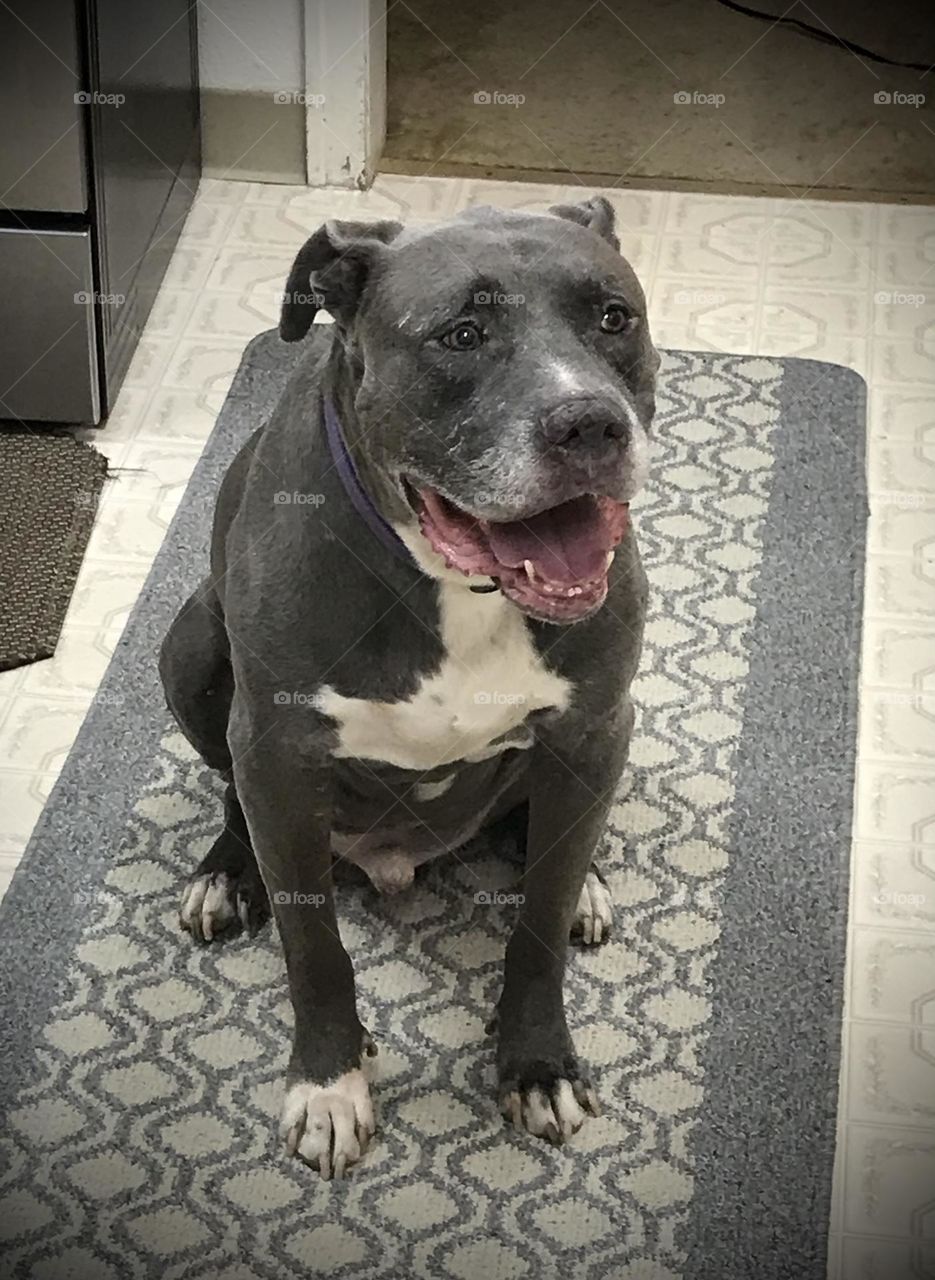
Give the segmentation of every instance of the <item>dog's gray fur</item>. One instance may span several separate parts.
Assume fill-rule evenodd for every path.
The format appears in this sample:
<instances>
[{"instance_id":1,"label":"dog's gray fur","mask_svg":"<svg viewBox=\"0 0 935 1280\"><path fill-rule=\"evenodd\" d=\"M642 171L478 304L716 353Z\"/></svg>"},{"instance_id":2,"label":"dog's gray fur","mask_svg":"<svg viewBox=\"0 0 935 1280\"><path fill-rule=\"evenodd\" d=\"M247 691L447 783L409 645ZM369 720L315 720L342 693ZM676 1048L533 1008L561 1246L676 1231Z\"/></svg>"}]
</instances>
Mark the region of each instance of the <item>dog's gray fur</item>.
<instances>
[{"instance_id":1,"label":"dog's gray fur","mask_svg":"<svg viewBox=\"0 0 935 1280\"><path fill-rule=\"evenodd\" d=\"M169 705L192 744L228 782L225 829L196 874L184 921L200 937L238 916L252 930L272 907L283 943L295 1016L286 1117L289 1145L330 1177L361 1156L374 1121L358 1073L369 1039L357 1016L352 963L339 938L332 893L332 840L378 826L412 847L460 843L475 826L511 813L526 825L524 899L507 951L496 1020L500 1107L517 1123L556 1141L575 1128L595 1103L567 1030L561 990L566 947L607 810L625 762L633 720L628 690L639 655L646 589L632 528L616 550L606 603L595 614L564 628L524 618L530 653L570 690L566 708L540 708L515 729L533 744L425 772L339 753L340 728L322 708L321 690L385 705L405 703L446 663L443 592L477 609L516 610L501 595L470 594L427 555L419 567L391 554L356 514L334 469L320 422L323 391L335 402L362 480L380 513L416 548L421 537L401 476L432 486L457 505L489 520L519 519L589 490L627 501L643 479L657 358L649 335L642 290L618 250L609 203L599 198L539 214L474 209L439 227L404 229L396 223L327 223L301 249L288 282L280 330L286 340L301 340L320 306L336 320L330 356L301 360L271 418L244 447L227 473L216 506L210 575L181 611L162 648L161 671ZM626 426L613 447L556 450L543 435L543 423L573 401ZM490 338L479 351L451 351L437 334L465 314L482 314ZM625 334L605 334L598 323L607 298L622 300L633 318ZM280 491L315 494L314 507L275 501ZM436 798L420 801L414 788L444 778Z\"/></svg>"}]
</instances>

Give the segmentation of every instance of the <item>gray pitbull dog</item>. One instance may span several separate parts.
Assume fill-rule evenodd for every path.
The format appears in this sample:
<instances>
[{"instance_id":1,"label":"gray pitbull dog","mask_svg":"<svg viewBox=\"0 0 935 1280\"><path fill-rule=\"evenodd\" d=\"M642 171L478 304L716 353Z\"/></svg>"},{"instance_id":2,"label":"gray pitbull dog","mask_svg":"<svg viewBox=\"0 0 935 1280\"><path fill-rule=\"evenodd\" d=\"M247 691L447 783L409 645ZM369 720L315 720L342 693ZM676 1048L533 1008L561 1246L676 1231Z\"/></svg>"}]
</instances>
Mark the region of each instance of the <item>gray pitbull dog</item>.
<instances>
[{"instance_id":1,"label":"gray pitbull dog","mask_svg":"<svg viewBox=\"0 0 935 1280\"><path fill-rule=\"evenodd\" d=\"M282 1119L287 1148L330 1178L360 1159L375 1128L364 1056L376 1051L358 1016L352 963L339 937L332 887L332 859L356 862L382 892L406 888L419 862L460 848L482 828L509 816L524 836L523 902L506 949L503 984L495 1015L500 1109L517 1126L557 1143L598 1108L567 1028L562 987L568 937L599 943L611 928L609 891L592 861L626 756L634 718L628 692L638 661L647 591L627 506L645 479L658 357L649 336L643 290L619 251L611 205L600 197L540 213L471 209L442 225L405 228L395 222L327 222L300 249L287 284L279 333L288 342L305 338L320 307L336 321L325 357L310 340L275 410L231 464L217 500L209 575L180 613L163 644L160 667L169 705L190 742L227 781L224 829L185 890L180 919L196 938L208 941L237 920L251 932L273 911L282 941L296 1022Z\"/></svg>"}]
</instances>

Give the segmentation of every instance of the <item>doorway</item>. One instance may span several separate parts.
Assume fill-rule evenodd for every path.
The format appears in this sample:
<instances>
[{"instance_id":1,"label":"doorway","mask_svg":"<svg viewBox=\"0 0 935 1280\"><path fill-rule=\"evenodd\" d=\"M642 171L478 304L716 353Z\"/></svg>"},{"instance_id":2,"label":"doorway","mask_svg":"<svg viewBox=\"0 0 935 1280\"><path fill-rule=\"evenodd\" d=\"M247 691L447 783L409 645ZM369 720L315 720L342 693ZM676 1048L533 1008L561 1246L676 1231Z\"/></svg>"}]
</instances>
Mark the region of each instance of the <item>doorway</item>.
<instances>
[{"instance_id":1,"label":"doorway","mask_svg":"<svg viewBox=\"0 0 935 1280\"><path fill-rule=\"evenodd\" d=\"M727 0L516 0L511 4L452 5L444 0L400 0L387 11L388 85L387 139L381 168L404 172L506 177L733 193L930 202L935 190L935 87L926 69L935 61L935 33L927 7L915 0L886 5L860 0L761 0L763 17Z\"/></svg>"}]
</instances>

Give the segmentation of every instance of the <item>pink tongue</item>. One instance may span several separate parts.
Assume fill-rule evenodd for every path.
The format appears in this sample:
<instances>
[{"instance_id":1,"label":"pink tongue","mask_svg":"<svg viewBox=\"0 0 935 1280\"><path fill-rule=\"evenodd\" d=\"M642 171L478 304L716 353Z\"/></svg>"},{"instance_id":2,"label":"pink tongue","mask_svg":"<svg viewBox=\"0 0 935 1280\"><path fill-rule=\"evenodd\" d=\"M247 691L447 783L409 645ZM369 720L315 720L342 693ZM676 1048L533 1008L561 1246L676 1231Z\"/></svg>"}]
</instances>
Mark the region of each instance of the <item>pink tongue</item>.
<instances>
[{"instance_id":1,"label":"pink tongue","mask_svg":"<svg viewBox=\"0 0 935 1280\"><path fill-rule=\"evenodd\" d=\"M532 562L538 576L550 582L568 584L599 578L604 573L607 554L615 545L613 532L593 497L585 495L523 521L488 524L485 529L492 551L501 564L518 569L527 559Z\"/></svg>"}]
</instances>

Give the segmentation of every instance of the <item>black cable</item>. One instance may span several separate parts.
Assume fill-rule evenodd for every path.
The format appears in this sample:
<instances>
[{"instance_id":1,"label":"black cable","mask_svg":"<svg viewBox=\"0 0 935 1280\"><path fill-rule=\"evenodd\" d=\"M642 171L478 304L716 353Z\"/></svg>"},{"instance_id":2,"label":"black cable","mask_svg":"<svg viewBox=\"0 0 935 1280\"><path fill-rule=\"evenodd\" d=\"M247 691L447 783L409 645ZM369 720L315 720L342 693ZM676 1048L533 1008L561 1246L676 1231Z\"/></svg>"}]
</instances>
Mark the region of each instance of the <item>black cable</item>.
<instances>
[{"instance_id":1,"label":"black cable","mask_svg":"<svg viewBox=\"0 0 935 1280\"><path fill-rule=\"evenodd\" d=\"M904 62L869 50L856 43L837 36L833 33L796 19L757 10L739 3L735 0L716 0L729 9L751 17L771 22L775 25L783 24L797 28L809 36L822 42L843 48L859 56L887 65L919 71L924 75L930 73L933 68L933 63Z\"/></svg>"}]
</instances>

